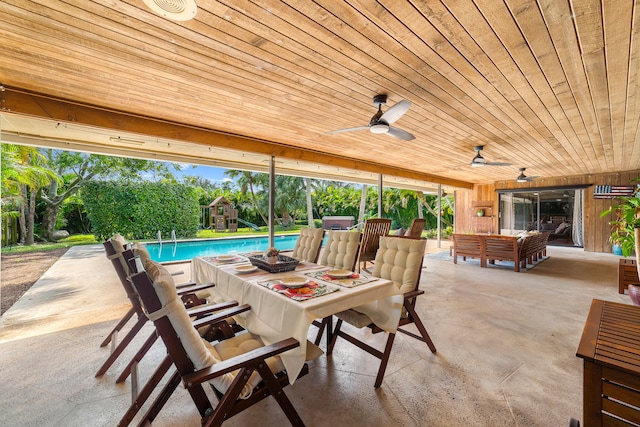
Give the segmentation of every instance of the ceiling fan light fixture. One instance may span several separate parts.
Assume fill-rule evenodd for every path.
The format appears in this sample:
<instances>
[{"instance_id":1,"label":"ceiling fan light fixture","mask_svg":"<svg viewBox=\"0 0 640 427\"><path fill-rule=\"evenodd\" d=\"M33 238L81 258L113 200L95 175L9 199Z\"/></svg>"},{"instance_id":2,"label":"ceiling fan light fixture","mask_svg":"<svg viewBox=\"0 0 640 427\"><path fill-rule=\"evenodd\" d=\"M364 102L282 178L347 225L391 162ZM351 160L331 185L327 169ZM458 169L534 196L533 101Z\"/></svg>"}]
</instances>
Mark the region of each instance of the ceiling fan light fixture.
<instances>
[{"instance_id":1,"label":"ceiling fan light fixture","mask_svg":"<svg viewBox=\"0 0 640 427\"><path fill-rule=\"evenodd\" d=\"M479 154L481 153L477 153L477 154L473 159L471 163L471 166L476 167L480 167L485 166L486 162L486 160Z\"/></svg>"},{"instance_id":2,"label":"ceiling fan light fixture","mask_svg":"<svg viewBox=\"0 0 640 427\"><path fill-rule=\"evenodd\" d=\"M524 183L529 181L524 173L524 171L527 169L525 168L520 168L519 171L520 171L520 175L517 177L516 181L519 183Z\"/></svg>"},{"instance_id":3,"label":"ceiling fan light fixture","mask_svg":"<svg viewBox=\"0 0 640 427\"><path fill-rule=\"evenodd\" d=\"M371 126L370 127L370 132L376 134L382 134L387 133L389 129L389 125L378 123L380 124L375 124Z\"/></svg>"}]
</instances>

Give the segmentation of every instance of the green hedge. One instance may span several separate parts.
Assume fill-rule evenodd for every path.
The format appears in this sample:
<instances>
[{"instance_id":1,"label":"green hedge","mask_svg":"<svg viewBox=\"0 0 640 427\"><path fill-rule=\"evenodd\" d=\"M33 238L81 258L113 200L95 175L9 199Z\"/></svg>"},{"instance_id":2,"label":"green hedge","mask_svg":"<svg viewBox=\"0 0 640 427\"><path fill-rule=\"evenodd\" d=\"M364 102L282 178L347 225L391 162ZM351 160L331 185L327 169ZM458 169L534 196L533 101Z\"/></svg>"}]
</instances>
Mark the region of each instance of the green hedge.
<instances>
[{"instance_id":1,"label":"green hedge","mask_svg":"<svg viewBox=\"0 0 640 427\"><path fill-rule=\"evenodd\" d=\"M155 240L159 229L164 239L169 239L174 229L178 238L194 237L198 231L200 211L196 190L188 185L147 182L138 183L102 182L86 182L81 193L88 217L92 225L92 231L97 240L104 240L119 232L128 240Z\"/></svg>"}]
</instances>

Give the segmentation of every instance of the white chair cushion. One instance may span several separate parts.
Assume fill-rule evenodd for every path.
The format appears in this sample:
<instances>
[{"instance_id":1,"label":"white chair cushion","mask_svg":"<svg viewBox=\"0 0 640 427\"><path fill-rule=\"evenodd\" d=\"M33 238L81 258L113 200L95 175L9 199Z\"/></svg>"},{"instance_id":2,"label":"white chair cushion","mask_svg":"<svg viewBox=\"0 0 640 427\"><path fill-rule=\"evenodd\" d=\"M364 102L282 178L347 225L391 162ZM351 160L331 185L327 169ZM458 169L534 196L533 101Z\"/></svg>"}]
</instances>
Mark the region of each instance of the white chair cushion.
<instances>
[{"instance_id":1,"label":"white chair cushion","mask_svg":"<svg viewBox=\"0 0 640 427\"><path fill-rule=\"evenodd\" d=\"M427 240L419 239L394 238L389 236L380 238L380 245L376 255L373 273L374 276L393 281L402 293L410 292L415 289L423 259Z\"/></svg>"},{"instance_id":2,"label":"white chair cushion","mask_svg":"<svg viewBox=\"0 0 640 427\"><path fill-rule=\"evenodd\" d=\"M134 255L135 255L139 257L144 265L150 260L151 260L150 254L149 254L148 250L144 244L139 242L137 242L133 245Z\"/></svg>"},{"instance_id":3,"label":"white chair cushion","mask_svg":"<svg viewBox=\"0 0 640 427\"><path fill-rule=\"evenodd\" d=\"M333 230L328 232L328 239L319 264L338 269L352 269L355 263L360 243L361 236L361 232L345 231L335 231Z\"/></svg>"},{"instance_id":4,"label":"white chair cushion","mask_svg":"<svg viewBox=\"0 0 640 427\"><path fill-rule=\"evenodd\" d=\"M120 253L127 249L128 245L128 243L124 237L118 233L117 233L113 235L113 236L110 240L115 250Z\"/></svg>"},{"instance_id":5,"label":"white chair cushion","mask_svg":"<svg viewBox=\"0 0 640 427\"><path fill-rule=\"evenodd\" d=\"M126 250L129 245L124 238L120 234L116 233L113 237L109 239L109 243L110 242L115 252L115 254L119 260L126 275L130 277L130 270L122 255L122 253Z\"/></svg>"},{"instance_id":6,"label":"white chair cushion","mask_svg":"<svg viewBox=\"0 0 640 427\"><path fill-rule=\"evenodd\" d=\"M319 249L322 244L324 233L324 229L320 228L306 228L300 230L300 235L293 250L292 257L301 261L315 261Z\"/></svg>"},{"instance_id":7,"label":"white chair cushion","mask_svg":"<svg viewBox=\"0 0 640 427\"><path fill-rule=\"evenodd\" d=\"M239 355L264 345L260 338L247 333L239 335L214 345L201 338L199 334L193 325L182 302L178 296L172 276L163 266L149 259L145 264L145 269L152 280L154 289L162 305L188 356L197 370L211 366L217 362ZM221 393L225 393L239 371L234 371L213 379L209 382ZM241 398L249 398L254 388L261 382L261 377L254 371L240 395ZM285 370L278 356L266 360L273 373Z\"/></svg>"},{"instance_id":8,"label":"white chair cushion","mask_svg":"<svg viewBox=\"0 0 640 427\"><path fill-rule=\"evenodd\" d=\"M426 240L408 239L409 238L382 236L380 240L380 245L376 255L373 273L371 275L393 281L402 293L410 292L416 288L426 245ZM355 308L335 314L338 318L356 327L361 328L373 323L372 319ZM406 312L401 315L406 316Z\"/></svg>"}]
</instances>

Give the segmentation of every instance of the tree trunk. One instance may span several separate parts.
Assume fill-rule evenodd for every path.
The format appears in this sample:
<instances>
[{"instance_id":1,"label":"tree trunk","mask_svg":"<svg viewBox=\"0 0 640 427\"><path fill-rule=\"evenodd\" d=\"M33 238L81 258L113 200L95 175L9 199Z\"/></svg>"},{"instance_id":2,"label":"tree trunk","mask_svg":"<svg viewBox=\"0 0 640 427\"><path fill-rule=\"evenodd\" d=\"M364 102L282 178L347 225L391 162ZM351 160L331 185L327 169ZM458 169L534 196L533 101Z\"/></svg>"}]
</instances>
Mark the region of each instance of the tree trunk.
<instances>
[{"instance_id":1,"label":"tree trunk","mask_svg":"<svg viewBox=\"0 0 640 427\"><path fill-rule=\"evenodd\" d=\"M313 215L313 205L311 195L311 179L305 177L306 193L307 214L308 220L308 227L311 228L315 228L315 225Z\"/></svg>"},{"instance_id":2,"label":"tree trunk","mask_svg":"<svg viewBox=\"0 0 640 427\"><path fill-rule=\"evenodd\" d=\"M250 191L252 198L252 202L254 206L254 207L263 221L268 227L269 223L269 222L262 212L258 206L256 195L255 195L252 183L250 181L249 186Z\"/></svg>"},{"instance_id":3,"label":"tree trunk","mask_svg":"<svg viewBox=\"0 0 640 427\"><path fill-rule=\"evenodd\" d=\"M42 237L48 241L51 241L57 218L60 206L60 203L48 203L44 211L42 221Z\"/></svg>"},{"instance_id":4,"label":"tree trunk","mask_svg":"<svg viewBox=\"0 0 640 427\"><path fill-rule=\"evenodd\" d=\"M53 180L49 185L49 186L46 196L42 198L46 205L43 215L42 222L42 236L46 241L51 241L60 207L63 202L75 192L70 188L62 194L58 194L58 190L59 186L57 181ZM72 187L77 187L77 184Z\"/></svg>"},{"instance_id":5,"label":"tree trunk","mask_svg":"<svg viewBox=\"0 0 640 427\"><path fill-rule=\"evenodd\" d=\"M366 207L367 197L367 185L363 183L362 188L361 199L360 203L358 220L357 222L359 231L362 231L362 225L364 222L364 216Z\"/></svg>"},{"instance_id":6,"label":"tree trunk","mask_svg":"<svg viewBox=\"0 0 640 427\"><path fill-rule=\"evenodd\" d=\"M27 206L27 192L26 185L20 185L20 193L19 214L20 212L19 221L19 225L20 237L19 242L24 245L26 240L27 232L26 214Z\"/></svg>"},{"instance_id":7,"label":"tree trunk","mask_svg":"<svg viewBox=\"0 0 640 427\"><path fill-rule=\"evenodd\" d=\"M27 219L27 233L25 241L25 245L33 245L34 243L35 214L36 200L37 191L33 188L30 188L29 203L29 207Z\"/></svg>"}]
</instances>

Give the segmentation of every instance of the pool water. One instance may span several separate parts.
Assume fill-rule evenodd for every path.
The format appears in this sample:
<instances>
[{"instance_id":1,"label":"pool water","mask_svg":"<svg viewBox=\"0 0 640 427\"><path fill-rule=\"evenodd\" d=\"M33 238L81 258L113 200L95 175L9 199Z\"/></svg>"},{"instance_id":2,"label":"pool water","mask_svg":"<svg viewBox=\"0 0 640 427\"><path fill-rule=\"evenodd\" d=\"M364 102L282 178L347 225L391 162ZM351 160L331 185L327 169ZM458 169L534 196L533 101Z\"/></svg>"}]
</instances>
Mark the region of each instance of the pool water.
<instances>
[{"instance_id":1,"label":"pool water","mask_svg":"<svg viewBox=\"0 0 640 427\"><path fill-rule=\"evenodd\" d=\"M239 253L259 251L265 251L268 247L268 236L263 237L230 238L197 240L193 241L163 242L162 246L158 243L147 243L146 245L152 259L159 262L187 261L199 256L212 256L233 253ZM275 247L280 250L292 250L299 236L297 233L293 235L285 235L275 236Z\"/></svg>"}]
</instances>

